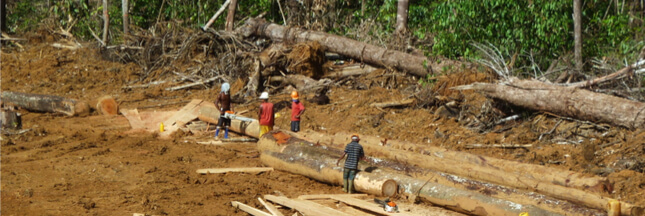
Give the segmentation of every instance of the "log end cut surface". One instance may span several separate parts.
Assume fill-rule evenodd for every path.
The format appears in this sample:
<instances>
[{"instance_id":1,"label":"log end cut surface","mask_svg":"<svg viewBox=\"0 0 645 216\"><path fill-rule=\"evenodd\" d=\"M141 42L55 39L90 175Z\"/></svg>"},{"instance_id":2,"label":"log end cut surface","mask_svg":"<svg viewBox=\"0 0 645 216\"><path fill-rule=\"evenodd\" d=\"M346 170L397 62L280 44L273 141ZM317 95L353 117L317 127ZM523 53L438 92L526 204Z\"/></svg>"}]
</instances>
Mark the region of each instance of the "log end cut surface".
<instances>
[{"instance_id":1,"label":"log end cut surface","mask_svg":"<svg viewBox=\"0 0 645 216\"><path fill-rule=\"evenodd\" d=\"M118 114L118 105L114 98L111 96L104 96L100 98L99 98L97 102L96 107L97 111L103 115L114 115Z\"/></svg>"}]
</instances>

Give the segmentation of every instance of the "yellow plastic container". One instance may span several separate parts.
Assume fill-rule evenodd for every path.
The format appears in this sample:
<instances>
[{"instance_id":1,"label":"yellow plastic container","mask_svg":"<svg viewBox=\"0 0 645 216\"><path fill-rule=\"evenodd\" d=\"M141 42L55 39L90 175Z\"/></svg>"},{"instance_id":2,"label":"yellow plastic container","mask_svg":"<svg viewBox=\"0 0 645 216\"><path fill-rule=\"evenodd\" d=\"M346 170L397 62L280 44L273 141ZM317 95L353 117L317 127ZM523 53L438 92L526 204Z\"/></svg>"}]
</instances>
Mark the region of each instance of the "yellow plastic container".
<instances>
[{"instance_id":1,"label":"yellow plastic container","mask_svg":"<svg viewBox=\"0 0 645 216\"><path fill-rule=\"evenodd\" d=\"M159 127L159 131L162 132L164 132L164 126L163 122L161 122Z\"/></svg>"}]
</instances>

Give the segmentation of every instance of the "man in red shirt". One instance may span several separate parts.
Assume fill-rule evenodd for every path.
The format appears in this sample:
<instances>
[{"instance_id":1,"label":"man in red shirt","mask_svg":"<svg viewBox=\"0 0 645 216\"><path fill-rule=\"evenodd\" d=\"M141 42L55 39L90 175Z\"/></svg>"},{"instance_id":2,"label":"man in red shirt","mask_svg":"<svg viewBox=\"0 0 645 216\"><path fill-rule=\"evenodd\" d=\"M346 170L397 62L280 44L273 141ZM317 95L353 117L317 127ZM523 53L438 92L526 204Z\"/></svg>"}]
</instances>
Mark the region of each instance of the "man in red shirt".
<instances>
[{"instance_id":1,"label":"man in red shirt","mask_svg":"<svg viewBox=\"0 0 645 216\"><path fill-rule=\"evenodd\" d=\"M291 94L292 101L292 105L291 107L292 111L291 116L291 131L296 132L300 131L300 127L301 115L305 112L305 108L302 102L299 101L299 96L297 91L293 91Z\"/></svg>"},{"instance_id":2,"label":"man in red shirt","mask_svg":"<svg viewBox=\"0 0 645 216\"><path fill-rule=\"evenodd\" d=\"M272 130L273 130L274 122L274 104L273 104L267 101L269 97L268 92L262 92L259 98L263 101L260 105L260 108L258 112L258 115L260 127L260 133L259 135L260 137L266 133Z\"/></svg>"}]
</instances>

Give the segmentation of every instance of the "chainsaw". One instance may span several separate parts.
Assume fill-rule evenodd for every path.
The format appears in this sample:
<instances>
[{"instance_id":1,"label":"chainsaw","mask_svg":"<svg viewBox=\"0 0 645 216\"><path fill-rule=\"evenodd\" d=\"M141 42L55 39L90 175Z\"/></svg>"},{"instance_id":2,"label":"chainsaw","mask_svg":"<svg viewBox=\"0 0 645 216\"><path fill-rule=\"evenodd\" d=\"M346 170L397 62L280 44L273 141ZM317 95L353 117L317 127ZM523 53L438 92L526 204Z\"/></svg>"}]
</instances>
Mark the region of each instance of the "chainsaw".
<instances>
[{"instance_id":1,"label":"chainsaw","mask_svg":"<svg viewBox=\"0 0 645 216\"><path fill-rule=\"evenodd\" d=\"M244 117L239 116L235 115L233 111L227 111L224 113L224 117L228 119L234 120L234 119L246 122L251 122L255 120L255 119Z\"/></svg>"}]
</instances>

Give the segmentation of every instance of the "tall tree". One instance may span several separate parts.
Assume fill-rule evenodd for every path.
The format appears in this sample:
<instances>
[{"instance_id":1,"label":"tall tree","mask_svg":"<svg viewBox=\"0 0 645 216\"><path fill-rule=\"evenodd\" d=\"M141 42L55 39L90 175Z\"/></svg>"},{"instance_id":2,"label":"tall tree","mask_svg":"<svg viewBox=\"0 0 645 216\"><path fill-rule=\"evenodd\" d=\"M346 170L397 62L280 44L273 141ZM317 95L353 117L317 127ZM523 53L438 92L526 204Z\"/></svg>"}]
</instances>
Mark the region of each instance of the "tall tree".
<instances>
[{"instance_id":1,"label":"tall tree","mask_svg":"<svg viewBox=\"0 0 645 216\"><path fill-rule=\"evenodd\" d=\"M228 12L225 25L225 30L228 31L233 31L235 18L234 20L237 6L238 5L237 0L231 0L228 10Z\"/></svg>"},{"instance_id":2,"label":"tall tree","mask_svg":"<svg viewBox=\"0 0 645 216\"><path fill-rule=\"evenodd\" d=\"M409 0L398 0L396 21L395 30L397 33L401 33L405 31L407 29L408 15L409 4Z\"/></svg>"},{"instance_id":3,"label":"tall tree","mask_svg":"<svg viewBox=\"0 0 645 216\"><path fill-rule=\"evenodd\" d=\"M576 71L578 72L582 72L583 68L582 53L582 46L581 19L581 0L574 0L573 5L574 32L574 54Z\"/></svg>"},{"instance_id":4,"label":"tall tree","mask_svg":"<svg viewBox=\"0 0 645 216\"><path fill-rule=\"evenodd\" d=\"M0 0L0 31L7 31L6 22L6 1L8 0Z\"/></svg>"}]
</instances>

